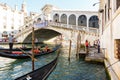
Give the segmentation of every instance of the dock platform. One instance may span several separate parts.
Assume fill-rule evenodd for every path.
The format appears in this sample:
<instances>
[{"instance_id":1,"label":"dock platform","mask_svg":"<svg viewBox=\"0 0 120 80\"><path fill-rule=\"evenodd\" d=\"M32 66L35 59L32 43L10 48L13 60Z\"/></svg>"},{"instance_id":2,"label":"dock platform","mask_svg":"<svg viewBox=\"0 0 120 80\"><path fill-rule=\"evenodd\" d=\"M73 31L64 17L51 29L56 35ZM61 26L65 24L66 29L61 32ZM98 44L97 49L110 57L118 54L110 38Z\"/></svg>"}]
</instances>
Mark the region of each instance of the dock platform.
<instances>
[{"instance_id":1,"label":"dock platform","mask_svg":"<svg viewBox=\"0 0 120 80\"><path fill-rule=\"evenodd\" d=\"M86 52L82 50L79 52L79 57L83 56L84 54L85 58L85 61L96 62L102 62L103 63L105 58L103 53L97 53L97 49L95 48L90 48L89 50L89 54L86 54Z\"/></svg>"}]
</instances>

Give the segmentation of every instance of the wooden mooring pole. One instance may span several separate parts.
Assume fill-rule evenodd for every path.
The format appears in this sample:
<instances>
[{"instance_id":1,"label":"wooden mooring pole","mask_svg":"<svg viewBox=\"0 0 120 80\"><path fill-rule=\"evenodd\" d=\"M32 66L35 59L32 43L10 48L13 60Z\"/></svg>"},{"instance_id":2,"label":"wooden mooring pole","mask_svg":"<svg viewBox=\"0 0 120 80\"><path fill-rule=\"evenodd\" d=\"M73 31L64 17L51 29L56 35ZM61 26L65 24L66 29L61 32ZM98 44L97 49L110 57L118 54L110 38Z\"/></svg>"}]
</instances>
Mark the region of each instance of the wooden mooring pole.
<instances>
[{"instance_id":1,"label":"wooden mooring pole","mask_svg":"<svg viewBox=\"0 0 120 80\"><path fill-rule=\"evenodd\" d=\"M77 46L76 53L76 58L79 59L79 55L81 42L80 32L79 31L77 38L77 42L76 46L77 44L76 48Z\"/></svg>"},{"instance_id":2,"label":"wooden mooring pole","mask_svg":"<svg viewBox=\"0 0 120 80\"><path fill-rule=\"evenodd\" d=\"M79 46L78 41L77 39L76 50L76 58L79 59Z\"/></svg>"},{"instance_id":3,"label":"wooden mooring pole","mask_svg":"<svg viewBox=\"0 0 120 80\"><path fill-rule=\"evenodd\" d=\"M69 42L69 54L68 61L70 61L70 57L71 51L71 45L72 41L70 39Z\"/></svg>"},{"instance_id":4,"label":"wooden mooring pole","mask_svg":"<svg viewBox=\"0 0 120 80\"><path fill-rule=\"evenodd\" d=\"M34 27L32 27L32 71L34 71Z\"/></svg>"}]
</instances>

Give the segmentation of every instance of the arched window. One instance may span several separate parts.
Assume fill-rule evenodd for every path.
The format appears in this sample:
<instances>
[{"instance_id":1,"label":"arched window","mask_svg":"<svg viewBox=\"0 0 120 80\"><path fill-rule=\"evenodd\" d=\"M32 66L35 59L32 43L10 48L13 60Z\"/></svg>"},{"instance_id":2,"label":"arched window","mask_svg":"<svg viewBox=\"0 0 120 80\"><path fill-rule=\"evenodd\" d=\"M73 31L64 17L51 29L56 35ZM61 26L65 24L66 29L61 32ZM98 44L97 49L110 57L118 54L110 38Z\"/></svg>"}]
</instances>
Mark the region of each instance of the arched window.
<instances>
[{"instance_id":1,"label":"arched window","mask_svg":"<svg viewBox=\"0 0 120 80\"><path fill-rule=\"evenodd\" d=\"M3 37L8 37L8 35L7 31L3 31L2 36Z\"/></svg>"},{"instance_id":2,"label":"arched window","mask_svg":"<svg viewBox=\"0 0 120 80\"><path fill-rule=\"evenodd\" d=\"M79 15L78 22L78 26L86 26L87 24L87 19L85 15L81 15L80 17Z\"/></svg>"},{"instance_id":3,"label":"arched window","mask_svg":"<svg viewBox=\"0 0 120 80\"><path fill-rule=\"evenodd\" d=\"M37 22L41 22L41 18L39 18L38 17Z\"/></svg>"},{"instance_id":4,"label":"arched window","mask_svg":"<svg viewBox=\"0 0 120 80\"><path fill-rule=\"evenodd\" d=\"M116 0L116 9L118 9L120 5L120 0Z\"/></svg>"},{"instance_id":5,"label":"arched window","mask_svg":"<svg viewBox=\"0 0 120 80\"><path fill-rule=\"evenodd\" d=\"M56 13L53 17L53 21L55 22L59 22L59 15Z\"/></svg>"},{"instance_id":6,"label":"arched window","mask_svg":"<svg viewBox=\"0 0 120 80\"><path fill-rule=\"evenodd\" d=\"M67 15L66 14L62 14L61 17L61 23L66 24L67 24Z\"/></svg>"},{"instance_id":7,"label":"arched window","mask_svg":"<svg viewBox=\"0 0 120 80\"><path fill-rule=\"evenodd\" d=\"M26 29L28 27L26 24Z\"/></svg>"},{"instance_id":8,"label":"arched window","mask_svg":"<svg viewBox=\"0 0 120 80\"><path fill-rule=\"evenodd\" d=\"M99 28L99 24L98 23L99 21L98 16L92 16L91 18L90 16L89 23L89 27L98 28Z\"/></svg>"},{"instance_id":9,"label":"arched window","mask_svg":"<svg viewBox=\"0 0 120 80\"><path fill-rule=\"evenodd\" d=\"M72 25L76 25L76 16L73 14L69 16L69 24Z\"/></svg>"}]
</instances>

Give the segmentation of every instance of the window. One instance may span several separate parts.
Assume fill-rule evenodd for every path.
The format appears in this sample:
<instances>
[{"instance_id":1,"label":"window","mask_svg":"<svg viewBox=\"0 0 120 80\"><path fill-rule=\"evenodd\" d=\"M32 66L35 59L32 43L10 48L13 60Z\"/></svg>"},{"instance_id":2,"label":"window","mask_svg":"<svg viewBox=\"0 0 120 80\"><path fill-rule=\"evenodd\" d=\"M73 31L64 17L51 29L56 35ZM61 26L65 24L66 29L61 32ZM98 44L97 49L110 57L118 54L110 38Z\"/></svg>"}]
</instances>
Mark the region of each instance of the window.
<instances>
[{"instance_id":1,"label":"window","mask_svg":"<svg viewBox=\"0 0 120 80\"><path fill-rule=\"evenodd\" d=\"M108 0L108 21L110 18L110 0Z\"/></svg>"},{"instance_id":2,"label":"window","mask_svg":"<svg viewBox=\"0 0 120 80\"><path fill-rule=\"evenodd\" d=\"M11 28L12 29L14 29L13 25Z\"/></svg>"},{"instance_id":3,"label":"window","mask_svg":"<svg viewBox=\"0 0 120 80\"><path fill-rule=\"evenodd\" d=\"M120 39L116 39L115 42L115 58L116 58L120 60Z\"/></svg>"},{"instance_id":4,"label":"window","mask_svg":"<svg viewBox=\"0 0 120 80\"><path fill-rule=\"evenodd\" d=\"M55 14L55 16L58 16L58 14Z\"/></svg>"},{"instance_id":5,"label":"window","mask_svg":"<svg viewBox=\"0 0 120 80\"><path fill-rule=\"evenodd\" d=\"M4 24L4 29L6 29L6 26Z\"/></svg>"},{"instance_id":6,"label":"window","mask_svg":"<svg viewBox=\"0 0 120 80\"><path fill-rule=\"evenodd\" d=\"M118 9L120 5L120 0L116 0L116 9Z\"/></svg>"},{"instance_id":7,"label":"window","mask_svg":"<svg viewBox=\"0 0 120 80\"><path fill-rule=\"evenodd\" d=\"M18 31L21 32L21 30Z\"/></svg>"},{"instance_id":8,"label":"window","mask_svg":"<svg viewBox=\"0 0 120 80\"><path fill-rule=\"evenodd\" d=\"M2 33L2 37L8 37L7 31L5 31Z\"/></svg>"},{"instance_id":9,"label":"window","mask_svg":"<svg viewBox=\"0 0 120 80\"><path fill-rule=\"evenodd\" d=\"M28 27L27 25L26 28Z\"/></svg>"},{"instance_id":10,"label":"window","mask_svg":"<svg viewBox=\"0 0 120 80\"><path fill-rule=\"evenodd\" d=\"M106 12L107 9L105 4L105 22L106 24L106 20L107 12L106 14L107 10Z\"/></svg>"},{"instance_id":11,"label":"window","mask_svg":"<svg viewBox=\"0 0 120 80\"><path fill-rule=\"evenodd\" d=\"M14 34L13 30L11 33Z\"/></svg>"},{"instance_id":12,"label":"window","mask_svg":"<svg viewBox=\"0 0 120 80\"><path fill-rule=\"evenodd\" d=\"M41 20L41 18L39 18L38 17L37 22L40 22Z\"/></svg>"}]
</instances>

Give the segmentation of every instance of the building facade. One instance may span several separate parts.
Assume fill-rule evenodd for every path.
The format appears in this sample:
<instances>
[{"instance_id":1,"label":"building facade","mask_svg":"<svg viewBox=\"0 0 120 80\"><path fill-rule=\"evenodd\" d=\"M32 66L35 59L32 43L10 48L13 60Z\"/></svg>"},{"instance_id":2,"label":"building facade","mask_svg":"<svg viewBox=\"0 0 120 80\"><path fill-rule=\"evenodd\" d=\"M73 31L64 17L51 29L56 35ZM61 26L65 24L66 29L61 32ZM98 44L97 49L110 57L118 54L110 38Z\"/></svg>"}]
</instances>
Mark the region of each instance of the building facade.
<instances>
[{"instance_id":1,"label":"building facade","mask_svg":"<svg viewBox=\"0 0 120 80\"><path fill-rule=\"evenodd\" d=\"M120 19L120 0L100 0L100 8L99 12L100 24L100 34L101 48L104 49L105 53L105 57L106 57L105 63L111 77L111 80L120 80L120 60L119 62L120 58L120 21L119 23Z\"/></svg>"},{"instance_id":2,"label":"building facade","mask_svg":"<svg viewBox=\"0 0 120 80\"><path fill-rule=\"evenodd\" d=\"M5 3L0 3L0 29L1 27L0 32L0 40L5 40L9 35L10 32L13 36L14 35L17 33L19 27L23 25L24 25L25 21L25 17L27 16L27 12L26 5L24 2L21 6L21 10L18 10L16 5L14 9L9 6Z\"/></svg>"}]
</instances>

